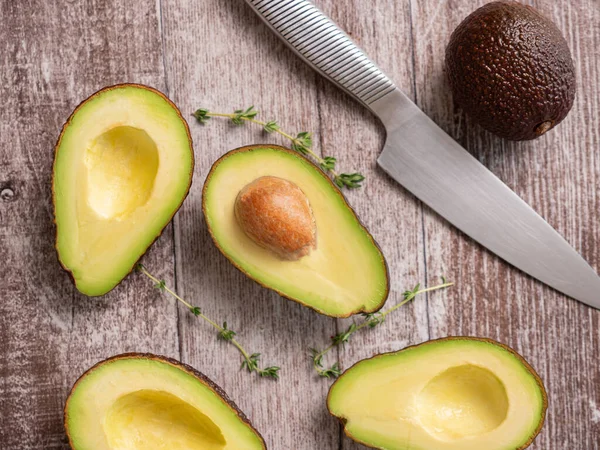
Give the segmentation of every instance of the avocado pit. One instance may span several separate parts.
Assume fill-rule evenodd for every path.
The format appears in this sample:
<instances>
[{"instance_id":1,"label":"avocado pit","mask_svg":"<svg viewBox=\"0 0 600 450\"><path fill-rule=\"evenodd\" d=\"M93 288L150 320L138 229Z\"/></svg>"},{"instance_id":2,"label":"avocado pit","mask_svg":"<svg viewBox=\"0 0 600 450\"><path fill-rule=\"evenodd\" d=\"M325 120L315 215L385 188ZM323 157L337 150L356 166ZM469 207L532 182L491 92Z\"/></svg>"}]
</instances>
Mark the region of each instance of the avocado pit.
<instances>
[{"instance_id":1,"label":"avocado pit","mask_svg":"<svg viewBox=\"0 0 600 450\"><path fill-rule=\"evenodd\" d=\"M202 193L202 207L208 231L219 251L248 278L290 300L332 317L347 317L354 314L374 312L380 310L389 294L389 279L385 258L374 239L361 222L336 185L321 169L295 151L277 146L252 145L232 150L215 162L207 176ZM285 260L266 246L274 247L287 258L297 257L318 245L317 249L295 261ZM303 240L289 249L285 246L292 238L292 233L300 230ZM288 202L284 208L278 202Z\"/></svg>"},{"instance_id":2,"label":"avocado pit","mask_svg":"<svg viewBox=\"0 0 600 450\"><path fill-rule=\"evenodd\" d=\"M270 250L282 259L292 261L297 260L307 255L317 247L316 231L316 224L310 202L302 190L294 183L278 177L270 176L264 176L256 179L242 188L235 200L234 211L237 222L243 231L253 242L262 247Z\"/></svg>"}]
</instances>

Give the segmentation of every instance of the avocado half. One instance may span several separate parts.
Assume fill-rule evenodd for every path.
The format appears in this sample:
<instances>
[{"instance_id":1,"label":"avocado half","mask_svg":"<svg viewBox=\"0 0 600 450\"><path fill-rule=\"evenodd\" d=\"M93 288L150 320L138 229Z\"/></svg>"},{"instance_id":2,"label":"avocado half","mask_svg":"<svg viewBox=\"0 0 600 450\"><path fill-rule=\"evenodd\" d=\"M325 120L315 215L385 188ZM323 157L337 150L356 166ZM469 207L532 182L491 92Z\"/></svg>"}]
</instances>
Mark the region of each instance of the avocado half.
<instances>
[{"instance_id":1,"label":"avocado half","mask_svg":"<svg viewBox=\"0 0 600 450\"><path fill-rule=\"evenodd\" d=\"M79 291L90 296L103 295L115 287L132 269L137 261L167 225L186 197L191 184L194 164L192 141L187 124L174 104L157 90L141 85L125 84L105 88L94 94L79 105L64 125L56 146L53 174L53 194L56 228L56 247L61 264L71 275Z\"/></svg>"},{"instance_id":2,"label":"avocado half","mask_svg":"<svg viewBox=\"0 0 600 450\"><path fill-rule=\"evenodd\" d=\"M430 341L396 352L381 354L357 363L345 372L331 387L327 399L328 410L344 424L346 434L354 440L372 448L414 450L508 450L523 449L529 446L542 428L547 407L547 396L542 381L532 367L512 349L493 340L473 337L451 337Z\"/></svg>"},{"instance_id":3,"label":"avocado half","mask_svg":"<svg viewBox=\"0 0 600 450\"><path fill-rule=\"evenodd\" d=\"M252 426L246 417L218 386L205 376L191 367L169 358L149 354L129 353L112 357L93 366L77 380L67 399L64 411L65 427L72 450L165 450L169 449L210 450L266 449L263 438Z\"/></svg>"},{"instance_id":4,"label":"avocado half","mask_svg":"<svg viewBox=\"0 0 600 450\"><path fill-rule=\"evenodd\" d=\"M203 191L203 209L208 229L217 247L236 267L253 280L287 298L309 307L322 314L335 317L346 317L360 312L369 313L379 310L387 299L389 288L387 264L381 251L371 235L361 223L338 188L319 168L300 155L283 147L268 145L253 145L232 150L215 162L206 180ZM317 232L317 248L297 261L284 261L272 252L258 245L245 234L236 220L234 206L237 196L244 187L262 177L277 177L291 182L298 186L307 197L313 212Z\"/></svg>"}]
</instances>

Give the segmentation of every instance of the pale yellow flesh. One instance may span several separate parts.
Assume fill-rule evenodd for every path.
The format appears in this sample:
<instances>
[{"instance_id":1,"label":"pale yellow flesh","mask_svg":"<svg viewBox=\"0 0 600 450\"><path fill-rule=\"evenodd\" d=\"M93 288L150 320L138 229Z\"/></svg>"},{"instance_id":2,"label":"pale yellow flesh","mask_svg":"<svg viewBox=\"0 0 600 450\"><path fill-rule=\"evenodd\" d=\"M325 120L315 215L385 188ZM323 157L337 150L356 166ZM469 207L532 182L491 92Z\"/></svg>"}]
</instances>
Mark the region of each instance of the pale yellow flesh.
<instances>
[{"instance_id":1,"label":"pale yellow flesh","mask_svg":"<svg viewBox=\"0 0 600 450\"><path fill-rule=\"evenodd\" d=\"M110 448L126 450L144 449L155 450L161 449L218 450L223 449L226 445L226 441L220 430L211 419L192 406L173 395L163 391L141 390L123 396L116 400L107 413L104 422L104 432Z\"/></svg>"},{"instance_id":2,"label":"pale yellow flesh","mask_svg":"<svg viewBox=\"0 0 600 450\"><path fill-rule=\"evenodd\" d=\"M152 192L159 165L159 152L154 142L144 130L127 126L120 126L111 129L94 139L86 150L84 158L84 173L82 183L88 188L78 193L89 213L94 213L99 219L109 221L122 221L127 219L137 208L146 204Z\"/></svg>"},{"instance_id":3,"label":"pale yellow flesh","mask_svg":"<svg viewBox=\"0 0 600 450\"><path fill-rule=\"evenodd\" d=\"M261 283L326 314L335 315L346 315L360 310L371 311L381 306L387 289L387 275L383 257L373 241L341 198L315 168L298 156L267 148L234 153L223 159L213 171L205 192L205 216L219 247L246 273ZM262 176L276 176L295 183L308 198L315 218L317 230L317 249L296 261L283 261L272 252L260 247L244 234L237 222L234 213L234 203L239 191L249 183Z\"/></svg>"},{"instance_id":4,"label":"pale yellow flesh","mask_svg":"<svg viewBox=\"0 0 600 450\"><path fill-rule=\"evenodd\" d=\"M433 342L395 354L387 354L359 363L344 374L332 388L327 405L333 414L346 420L346 431L359 440L381 449L425 450L513 450L523 445L534 433L543 415L543 396L537 381L517 358L501 347L479 341L450 340Z\"/></svg>"},{"instance_id":5,"label":"pale yellow flesh","mask_svg":"<svg viewBox=\"0 0 600 450\"><path fill-rule=\"evenodd\" d=\"M54 178L54 189L57 229L57 247L61 261L72 273L79 290L88 295L101 295L113 288L131 269L133 265L169 221L187 193L193 162L190 142L185 124L171 104L157 93L138 87L122 87L102 92L84 103L67 124L57 151Z\"/></svg>"},{"instance_id":6,"label":"pale yellow flesh","mask_svg":"<svg viewBox=\"0 0 600 450\"><path fill-rule=\"evenodd\" d=\"M248 425L242 422L235 411L229 406L209 387L183 370L160 361L139 359L125 359L107 363L79 382L69 401L66 412L66 424L75 450L215 450L262 449L262 442Z\"/></svg>"}]
</instances>

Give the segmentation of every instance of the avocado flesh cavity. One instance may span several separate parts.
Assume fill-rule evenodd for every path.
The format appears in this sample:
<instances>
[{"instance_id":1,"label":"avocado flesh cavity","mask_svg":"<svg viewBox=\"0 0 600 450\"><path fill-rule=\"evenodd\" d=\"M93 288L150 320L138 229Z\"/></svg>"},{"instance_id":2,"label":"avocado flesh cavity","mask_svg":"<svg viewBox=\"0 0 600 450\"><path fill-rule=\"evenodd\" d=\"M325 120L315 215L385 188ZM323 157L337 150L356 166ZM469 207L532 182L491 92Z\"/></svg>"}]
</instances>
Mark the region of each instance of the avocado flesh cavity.
<instances>
[{"instance_id":1,"label":"avocado flesh cavity","mask_svg":"<svg viewBox=\"0 0 600 450\"><path fill-rule=\"evenodd\" d=\"M331 388L328 398L328 407L331 413L344 422L346 435L373 448L413 450L513 450L527 447L539 432L544 421L546 406L546 394L539 378L530 366L511 350L493 341L474 338L448 338L429 342L397 352L384 354L362 361L346 371Z\"/></svg>"},{"instance_id":2,"label":"avocado flesh cavity","mask_svg":"<svg viewBox=\"0 0 600 450\"><path fill-rule=\"evenodd\" d=\"M265 449L264 441L234 404L209 380L199 373L170 359L144 354L126 354L109 359L97 365L81 377L72 390L65 407L65 425L73 450L200 450Z\"/></svg>"},{"instance_id":3,"label":"avocado flesh cavity","mask_svg":"<svg viewBox=\"0 0 600 450\"><path fill-rule=\"evenodd\" d=\"M371 312L380 309L387 297L388 291L387 267L383 255L368 232L362 225L340 192L320 169L299 155L282 147L270 146L252 146L231 151L215 163L205 183L203 195L203 208L209 230L217 246L230 261L250 278L288 298L310 307L323 314L342 317L359 312ZM234 206L237 195L247 185L259 177L271 176L290 181L299 187L309 200L315 218L318 246L307 255L295 261L284 261L271 251L258 245L247 236L238 224L234 212Z\"/></svg>"},{"instance_id":4,"label":"avocado flesh cavity","mask_svg":"<svg viewBox=\"0 0 600 450\"><path fill-rule=\"evenodd\" d=\"M197 409L173 395L163 391L145 389L127 394L117 399L107 412L104 423L104 432L110 448L119 449L128 449L160 447L176 447L188 449L206 450L220 450L226 446L226 442L219 427L216 426L212 420Z\"/></svg>"},{"instance_id":5,"label":"avocado flesh cavity","mask_svg":"<svg viewBox=\"0 0 600 450\"><path fill-rule=\"evenodd\" d=\"M187 125L174 105L157 91L139 85L120 85L100 91L82 103L74 112L64 127L56 149L53 180L57 240L56 245L61 263L72 275L78 289L86 295L101 295L111 290L128 274L136 262L163 229L180 206L189 189L193 168L193 153Z\"/></svg>"}]
</instances>

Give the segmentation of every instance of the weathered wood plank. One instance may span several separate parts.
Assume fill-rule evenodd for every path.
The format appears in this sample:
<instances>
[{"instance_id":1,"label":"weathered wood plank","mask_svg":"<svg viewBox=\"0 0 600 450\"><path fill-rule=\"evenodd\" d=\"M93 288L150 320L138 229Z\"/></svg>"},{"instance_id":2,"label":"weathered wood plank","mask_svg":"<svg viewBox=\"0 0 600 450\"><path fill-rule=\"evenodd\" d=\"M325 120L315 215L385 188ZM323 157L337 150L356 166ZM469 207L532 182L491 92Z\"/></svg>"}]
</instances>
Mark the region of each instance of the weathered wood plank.
<instances>
[{"instance_id":1,"label":"weathered wood plank","mask_svg":"<svg viewBox=\"0 0 600 450\"><path fill-rule=\"evenodd\" d=\"M329 336L348 325L348 321L335 322L263 290L240 274L217 252L207 234L200 207L202 184L212 162L228 149L254 142L285 142L261 135L254 127L237 128L216 120L205 128L191 123L197 157L194 185L181 213L144 259L148 268L171 283L216 319L227 320L249 350L262 352L266 362L282 364L282 380L274 384L238 371L239 356L208 329L151 288L146 281L134 275L104 299L88 299L78 294L59 267L54 253L50 183L53 145L63 120L80 100L104 85L130 80L164 88L187 115L200 105L224 111L253 104L291 130L314 130L316 148L339 157L341 168L362 170L368 177L363 189L347 194L389 259L392 284L389 306L398 300L402 291L418 282L435 283L440 273L457 282L457 288L419 300L388 319L379 329L360 333L336 356L344 368L361 358L440 336L466 334L494 337L516 348L535 365L549 388L551 406L547 424L533 449L597 449L600 427L599 313L562 297L506 265L455 230L374 167L384 131L368 112L314 73L280 43L241 1L145 2L134 7L120 0L80 3L0 2L0 142L0 272L4 288L0 293L0 436L3 449L66 448L60 413L69 388L77 376L95 361L122 351L150 351L178 357L200 369L224 387L253 420L272 449L360 448L339 435L339 427L324 411L328 383L315 377L306 356L307 347L325 344ZM443 51L451 30L477 6L471 2L421 2L316 0L420 106L548 219L598 270L600 263L600 163L597 154L600 143L600 61L596 55L600 40L600 10L594 0L534 3L557 22L568 37L578 68L579 95L573 112L557 130L532 144L508 144L483 133L453 107L443 74ZM176 254L177 280L173 275L173 249Z\"/></svg>"},{"instance_id":2,"label":"weathered wood plank","mask_svg":"<svg viewBox=\"0 0 600 450\"><path fill-rule=\"evenodd\" d=\"M0 247L2 289L0 295L0 445L5 450L67 448L62 422L62 408L69 389L81 372L102 358L125 351L151 351L178 357L176 307L158 297L147 282L138 277L132 276L105 298L89 299L77 294L67 275L60 269L54 249L54 228L52 223L51 182L53 147L63 123L76 104L101 87L118 82L135 81L163 88L163 71L159 29L155 2L80 2L0 2L0 96L3 104L0 110ZM173 265L171 230L169 229L144 259L150 267L160 267L162 274L171 274Z\"/></svg>"},{"instance_id":3,"label":"weathered wood plank","mask_svg":"<svg viewBox=\"0 0 600 450\"><path fill-rule=\"evenodd\" d=\"M539 212L598 269L600 265L598 246L600 230L600 212L598 196L600 185L598 158L600 120L597 115L600 84L600 63L597 57L600 35L596 24L600 23L600 10L596 2L583 0L578 2L535 1L535 6L556 21L567 37L577 66L579 91L575 106L565 122L541 139L528 143L507 143L492 136L471 123L452 103L443 68L444 51L450 34L462 19L484 2L412 2L418 103L432 118L468 149ZM425 212L427 267L430 277L442 272L459 284L445 296L433 298L428 306L431 338L449 335L475 335L491 337L512 346L524 355L540 373L548 388L550 407L546 425L532 449L597 449L599 445L600 370L597 363L600 355L599 313L564 297L508 266L457 231L427 208Z\"/></svg>"},{"instance_id":4,"label":"weathered wood plank","mask_svg":"<svg viewBox=\"0 0 600 450\"><path fill-rule=\"evenodd\" d=\"M270 449L337 449L339 436L337 423L327 417L324 401L328 385L315 379L307 357L309 346L322 342L335 332L335 322L261 288L236 270L217 250L208 235L201 210L201 188L211 164L226 151L244 145L263 142L290 144L271 136L265 136L254 126L236 127L218 120L213 120L207 125L191 124L197 159L194 186L175 224L176 236L177 282L179 291L198 305L210 316L220 321L227 320L248 350L261 353L264 363L278 363L281 367L281 379L277 382L257 378L239 370L240 358L235 349L217 340L213 330L182 313L180 324L182 359L204 371L221 384L264 434ZM277 39L242 1L225 2L218 0L191 2L181 0L163 3L163 16L168 88L171 96L187 115L202 106L217 111L227 112L255 104L264 119L276 118L284 129L292 131L314 131L316 143L320 136L316 75Z\"/></svg>"},{"instance_id":5,"label":"weathered wood plank","mask_svg":"<svg viewBox=\"0 0 600 450\"><path fill-rule=\"evenodd\" d=\"M368 176L362 189L346 192L347 197L382 248L389 265L391 289L386 309L400 301L405 290L425 281L425 271L421 204L375 165L384 141L384 129L378 120L363 107L326 80L319 77L319 104L323 120L321 137L322 151L336 154L344 170L358 170ZM355 41L408 95L413 96L412 44L409 3L390 0L367 2L357 0L329 1L316 2L335 22L352 36ZM340 365L345 369L360 360L381 352L397 350L428 339L427 300L423 297L386 318L386 322L375 330L365 330L354 335L350 344L339 350ZM341 445L343 449L363 448L344 436ZM338 331L346 329L353 319L339 320Z\"/></svg>"}]
</instances>

